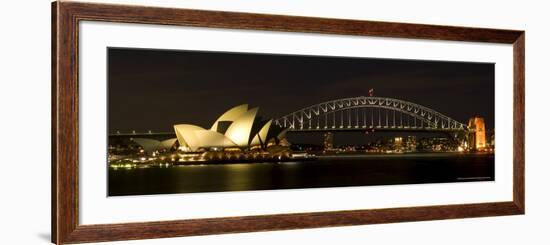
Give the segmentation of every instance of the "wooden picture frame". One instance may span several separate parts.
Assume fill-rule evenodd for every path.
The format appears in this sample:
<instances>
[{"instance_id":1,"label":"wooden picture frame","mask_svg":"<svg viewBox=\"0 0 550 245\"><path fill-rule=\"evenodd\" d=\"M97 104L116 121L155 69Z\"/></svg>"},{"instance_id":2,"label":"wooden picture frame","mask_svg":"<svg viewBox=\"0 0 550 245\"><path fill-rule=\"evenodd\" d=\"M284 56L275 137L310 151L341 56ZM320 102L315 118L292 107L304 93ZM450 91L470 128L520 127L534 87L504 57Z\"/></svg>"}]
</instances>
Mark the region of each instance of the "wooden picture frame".
<instances>
[{"instance_id":1,"label":"wooden picture frame","mask_svg":"<svg viewBox=\"0 0 550 245\"><path fill-rule=\"evenodd\" d=\"M524 89L525 35L524 31L428 25L335 19L193 10L152 7L96 4L59 1L52 4L52 181L52 242L59 244L110 241L245 232L370 224L478 217L525 214L524 186ZM79 225L79 126L78 60L79 54L79 22L84 20L129 23L278 31L401 38L513 44L513 104L513 201L503 202L376 209L251 216L117 224Z\"/></svg>"}]
</instances>

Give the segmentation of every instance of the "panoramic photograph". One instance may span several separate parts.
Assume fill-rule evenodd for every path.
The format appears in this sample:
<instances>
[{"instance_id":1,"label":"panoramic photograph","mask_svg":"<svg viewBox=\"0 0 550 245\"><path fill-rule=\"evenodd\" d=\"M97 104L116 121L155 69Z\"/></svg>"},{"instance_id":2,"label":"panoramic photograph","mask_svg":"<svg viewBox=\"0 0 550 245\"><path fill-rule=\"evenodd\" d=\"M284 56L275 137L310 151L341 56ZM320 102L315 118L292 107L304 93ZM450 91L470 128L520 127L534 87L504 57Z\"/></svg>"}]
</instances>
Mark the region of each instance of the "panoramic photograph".
<instances>
[{"instance_id":1,"label":"panoramic photograph","mask_svg":"<svg viewBox=\"0 0 550 245\"><path fill-rule=\"evenodd\" d=\"M250 53L122 48L111 47L107 49L108 65L108 123L107 142L108 196L116 196L319 188L495 181L495 121L495 71L493 63L466 62Z\"/></svg>"}]
</instances>

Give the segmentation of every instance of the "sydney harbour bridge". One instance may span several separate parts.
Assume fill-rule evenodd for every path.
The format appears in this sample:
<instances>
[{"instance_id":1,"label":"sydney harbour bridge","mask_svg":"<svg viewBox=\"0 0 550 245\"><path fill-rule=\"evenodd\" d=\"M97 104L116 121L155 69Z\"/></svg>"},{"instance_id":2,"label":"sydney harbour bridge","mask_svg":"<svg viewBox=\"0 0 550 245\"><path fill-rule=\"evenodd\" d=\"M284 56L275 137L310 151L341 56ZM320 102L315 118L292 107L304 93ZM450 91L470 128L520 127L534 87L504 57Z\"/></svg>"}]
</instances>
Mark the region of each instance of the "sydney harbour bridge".
<instances>
[{"instance_id":1,"label":"sydney harbour bridge","mask_svg":"<svg viewBox=\"0 0 550 245\"><path fill-rule=\"evenodd\" d=\"M436 132L468 132L469 130L467 125L460 122L434 110L418 104L402 100L385 97L361 96L356 97L333 100L314 105L298 110L274 120L275 124L292 132L323 131L361 131L369 129L380 131L413 131Z\"/></svg>"}]
</instances>

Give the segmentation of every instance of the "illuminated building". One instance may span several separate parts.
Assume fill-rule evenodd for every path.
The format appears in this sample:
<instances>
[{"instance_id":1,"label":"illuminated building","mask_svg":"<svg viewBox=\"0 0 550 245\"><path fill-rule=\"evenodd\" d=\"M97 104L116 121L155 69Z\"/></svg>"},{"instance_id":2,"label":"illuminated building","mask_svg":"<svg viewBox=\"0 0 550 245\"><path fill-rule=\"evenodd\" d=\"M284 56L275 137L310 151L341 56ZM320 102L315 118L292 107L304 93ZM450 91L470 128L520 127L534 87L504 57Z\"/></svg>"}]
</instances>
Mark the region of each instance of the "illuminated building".
<instances>
[{"instance_id":1,"label":"illuminated building","mask_svg":"<svg viewBox=\"0 0 550 245\"><path fill-rule=\"evenodd\" d=\"M397 151L402 151L403 149L403 138L401 137L395 137L394 140L394 149Z\"/></svg>"},{"instance_id":2,"label":"illuminated building","mask_svg":"<svg viewBox=\"0 0 550 245\"><path fill-rule=\"evenodd\" d=\"M136 138L132 140L141 146L142 146L143 150L148 153L151 153L155 151L166 150L167 150L173 147L176 141L176 138L169 139L162 141L155 140L153 139L140 138Z\"/></svg>"},{"instance_id":3,"label":"illuminated building","mask_svg":"<svg viewBox=\"0 0 550 245\"><path fill-rule=\"evenodd\" d=\"M494 130L486 130L486 136L487 140L486 143L487 147L494 148L495 144L495 137Z\"/></svg>"},{"instance_id":4,"label":"illuminated building","mask_svg":"<svg viewBox=\"0 0 550 245\"><path fill-rule=\"evenodd\" d=\"M324 150L332 150L334 146L333 143L334 136L332 132L328 132L324 134L324 139L323 143L324 147Z\"/></svg>"},{"instance_id":5,"label":"illuminated building","mask_svg":"<svg viewBox=\"0 0 550 245\"><path fill-rule=\"evenodd\" d=\"M469 119L468 127L474 131L470 133L469 138L469 145L475 149L478 150L486 147L486 138L485 123L483 118L479 117L474 117Z\"/></svg>"},{"instance_id":6,"label":"illuminated building","mask_svg":"<svg viewBox=\"0 0 550 245\"><path fill-rule=\"evenodd\" d=\"M210 129L206 129L199 126L188 124L173 125L179 143L182 148L189 151L196 151L200 149L211 150L244 149L265 148L269 145L275 144L281 141L285 135L285 131L273 124L271 120L263 120L257 116L258 108L248 109L248 104L243 104L230 109L220 116L214 123Z\"/></svg>"},{"instance_id":7,"label":"illuminated building","mask_svg":"<svg viewBox=\"0 0 550 245\"><path fill-rule=\"evenodd\" d=\"M408 136L406 140L406 147L407 151L411 152L415 152L417 147L417 143L416 136Z\"/></svg>"}]
</instances>

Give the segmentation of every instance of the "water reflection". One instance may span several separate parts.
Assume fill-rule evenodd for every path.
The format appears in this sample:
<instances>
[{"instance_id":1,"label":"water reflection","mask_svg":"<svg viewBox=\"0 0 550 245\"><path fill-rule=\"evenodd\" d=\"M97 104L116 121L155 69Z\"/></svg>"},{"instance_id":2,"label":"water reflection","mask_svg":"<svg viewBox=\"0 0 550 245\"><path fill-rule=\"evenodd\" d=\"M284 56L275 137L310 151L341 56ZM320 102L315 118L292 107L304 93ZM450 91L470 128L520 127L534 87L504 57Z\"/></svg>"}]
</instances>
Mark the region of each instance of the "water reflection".
<instances>
[{"instance_id":1,"label":"water reflection","mask_svg":"<svg viewBox=\"0 0 550 245\"><path fill-rule=\"evenodd\" d=\"M109 167L109 195L136 195L231 191L308 188L353 186L452 182L475 181L489 181L494 180L494 156L489 154L409 154L388 157L372 156L321 157L313 161L303 161L272 163L242 163L230 164L169 166L163 165L155 166L117 169Z\"/></svg>"}]
</instances>

